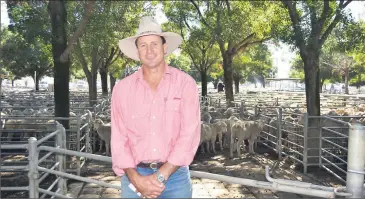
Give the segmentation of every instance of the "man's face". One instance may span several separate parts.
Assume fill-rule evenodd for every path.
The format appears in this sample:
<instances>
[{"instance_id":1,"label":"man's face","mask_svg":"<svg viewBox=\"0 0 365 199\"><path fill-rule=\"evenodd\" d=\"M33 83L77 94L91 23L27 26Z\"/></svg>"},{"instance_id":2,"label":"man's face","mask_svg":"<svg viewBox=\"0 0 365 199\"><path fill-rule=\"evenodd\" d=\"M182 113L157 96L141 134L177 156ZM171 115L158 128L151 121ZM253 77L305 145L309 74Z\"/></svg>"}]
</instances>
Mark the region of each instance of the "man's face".
<instances>
[{"instance_id":1,"label":"man's face","mask_svg":"<svg viewBox=\"0 0 365 199\"><path fill-rule=\"evenodd\" d=\"M146 35L148 36L143 36L138 38L137 43L137 47L139 55L140 60L144 66L145 65L148 68L154 68L160 65L164 60L164 55L166 51L167 47L167 43L163 44L162 41L161 37L156 35Z\"/></svg>"}]
</instances>

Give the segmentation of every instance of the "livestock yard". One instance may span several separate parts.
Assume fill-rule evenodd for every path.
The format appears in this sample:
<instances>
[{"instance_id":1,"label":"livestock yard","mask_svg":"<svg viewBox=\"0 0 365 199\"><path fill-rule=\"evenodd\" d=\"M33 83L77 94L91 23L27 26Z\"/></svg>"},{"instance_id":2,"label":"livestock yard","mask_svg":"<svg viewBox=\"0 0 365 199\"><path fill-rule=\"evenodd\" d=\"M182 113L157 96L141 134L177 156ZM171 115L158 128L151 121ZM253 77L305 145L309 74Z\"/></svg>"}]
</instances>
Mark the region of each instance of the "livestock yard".
<instances>
[{"instance_id":1,"label":"livestock yard","mask_svg":"<svg viewBox=\"0 0 365 199\"><path fill-rule=\"evenodd\" d=\"M365 101L363 97L352 95L321 95L321 117L309 117L306 113L305 93L244 90L235 96L232 108L227 108L224 94L210 91L207 97L201 99L201 118L202 122L201 143L194 161L190 166L193 184L193 198L282 198L286 197L299 198L339 198L363 196L365 155L362 158L365 146L362 125L365 121ZM1 198L31 197L52 198L56 197L75 198L120 198L120 180L111 169L111 159L105 149L109 146L110 138L104 124L110 122L110 98L99 95L97 101L89 101L88 93L78 92L70 92L70 118L54 118L54 102L53 93L5 90L1 99ZM69 128L66 129L56 121L69 120Z\"/></svg>"}]
</instances>

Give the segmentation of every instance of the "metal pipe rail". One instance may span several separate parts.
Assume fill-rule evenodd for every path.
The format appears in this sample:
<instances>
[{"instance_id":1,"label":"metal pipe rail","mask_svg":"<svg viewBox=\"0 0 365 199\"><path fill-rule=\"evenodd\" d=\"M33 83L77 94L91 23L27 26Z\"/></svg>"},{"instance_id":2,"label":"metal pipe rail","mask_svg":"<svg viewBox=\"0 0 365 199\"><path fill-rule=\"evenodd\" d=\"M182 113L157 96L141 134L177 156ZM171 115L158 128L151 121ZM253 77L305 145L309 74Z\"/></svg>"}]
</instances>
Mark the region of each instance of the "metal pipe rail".
<instances>
[{"instance_id":1,"label":"metal pipe rail","mask_svg":"<svg viewBox=\"0 0 365 199\"><path fill-rule=\"evenodd\" d=\"M274 179L269 176L269 168L270 167L266 166L265 171L265 176L269 182L253 180L214 174L206 172L194 171L190 171L192 177L205 178L231 183L240 184L245 186L249 186L273 190L294 193L311 196L326 198L334 198L337 196L352 196L352 193L340 193L339 190L343 190L343 187L337 188L328 187L301 182L281 179ZM71 155L83 157L100 161L107 162L111 163L111 157L104 156L92 154L76 151L71 151L66 149L62 149L46 146L39 146L37 151L43 150L60 154L65 155ZM121 189L121 187L100 181L87 178L49 169L43 167L37 166L37 170L54 174L59 176L96 184L103 186L117 189Z\"/></svg>"}]
</instances>

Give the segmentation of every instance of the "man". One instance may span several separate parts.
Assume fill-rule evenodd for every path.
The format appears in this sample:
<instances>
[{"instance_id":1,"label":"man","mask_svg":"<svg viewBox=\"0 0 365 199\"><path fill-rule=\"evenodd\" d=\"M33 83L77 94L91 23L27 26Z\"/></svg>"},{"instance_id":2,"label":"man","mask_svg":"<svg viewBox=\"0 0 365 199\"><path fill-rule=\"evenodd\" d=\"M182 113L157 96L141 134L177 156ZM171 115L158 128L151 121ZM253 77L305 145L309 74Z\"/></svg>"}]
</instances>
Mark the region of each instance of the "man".
<instances>
[{"instance_id":1,"label":"man","mask_svg":"<svg viewBox=\"0 0 365 199\"><path fill-rule=\"evenodd\" d=\"M113 90L111 108L111 149L113 168L114 172L121 177L121 198L137 198L141 197L156 198L192 198L192 185L190 179L189 166L192 162L200 141L200 105L197 85L193 78L178 69L168 66L165 62L164 57L172 53L182 42L181 36L175 33L162 32L160 25L151 17L142 17L136 36L130 37L119 41L119 47L126 56L141 62L142 66L137 72L123 79L116 84Z\"/></svg>"}]
</instances>

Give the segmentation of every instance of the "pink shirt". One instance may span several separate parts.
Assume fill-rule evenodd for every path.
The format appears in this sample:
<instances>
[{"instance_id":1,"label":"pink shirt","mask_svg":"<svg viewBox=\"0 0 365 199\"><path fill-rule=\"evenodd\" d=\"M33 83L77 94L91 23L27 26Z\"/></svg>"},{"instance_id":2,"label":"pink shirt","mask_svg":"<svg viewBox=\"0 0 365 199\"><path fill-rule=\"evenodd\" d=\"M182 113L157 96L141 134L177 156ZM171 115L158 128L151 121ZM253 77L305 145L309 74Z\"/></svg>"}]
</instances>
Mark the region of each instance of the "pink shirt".
<instances>
[{"instance_id":1,"label":"pink shirt","mask_svg":"<svg viewBox=\"0 0 365 199\"><path fill-rule=\"evenodd\" d=\"M111 104L111 152L113 169L116 174L120 176L124 174L123 168L135 168L139 162L168 162L174 165L181 166L188 166L192 162L200 141L200 106L198 89L195 80L187 74L175 68L166 65L165 74L161 81L155 94L143 78L142 67L135 73L118 82L113 89Z\"/></svg>"}]
</instances>

